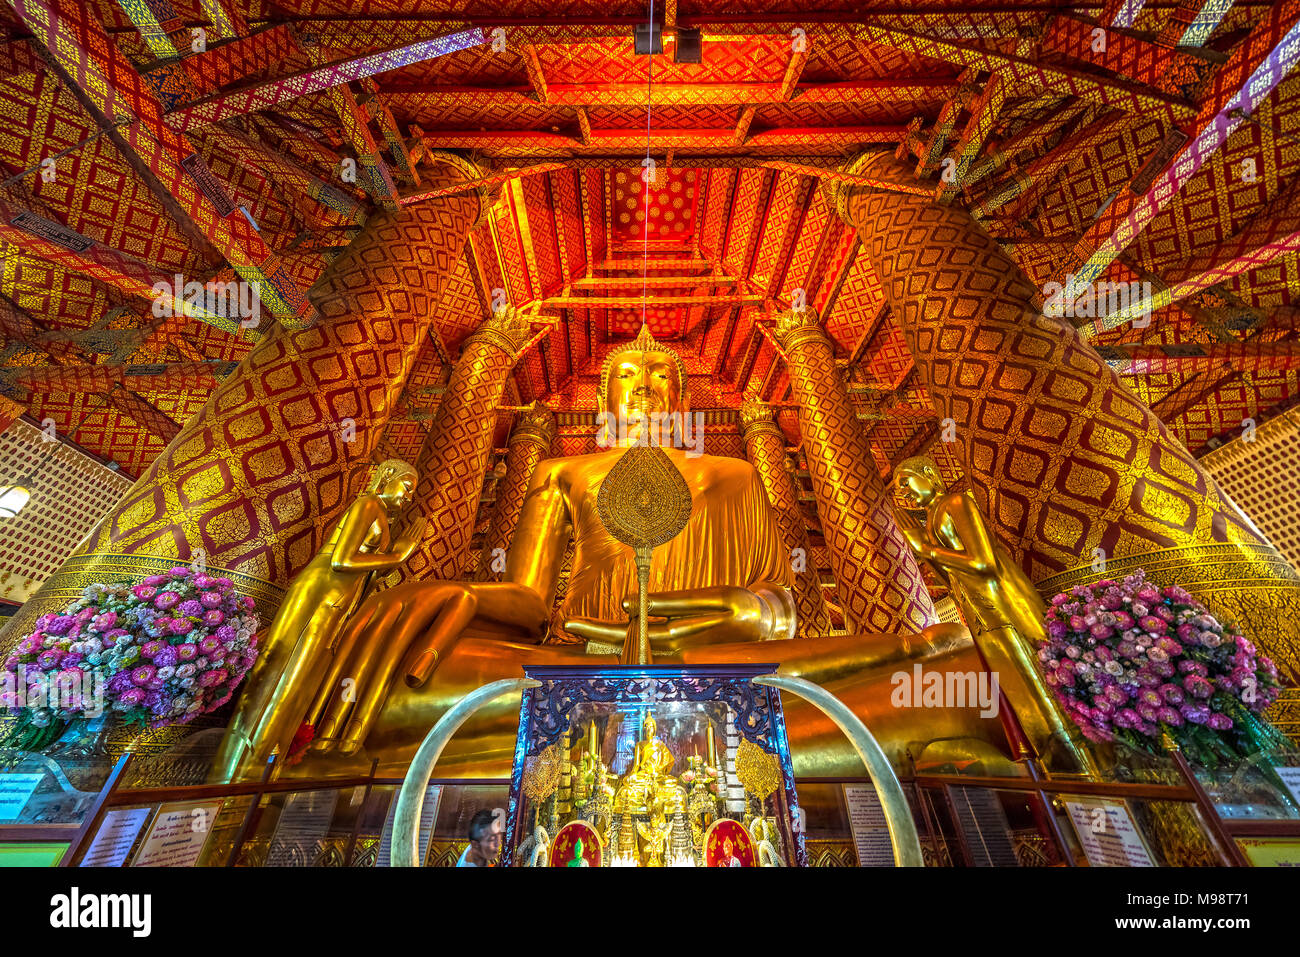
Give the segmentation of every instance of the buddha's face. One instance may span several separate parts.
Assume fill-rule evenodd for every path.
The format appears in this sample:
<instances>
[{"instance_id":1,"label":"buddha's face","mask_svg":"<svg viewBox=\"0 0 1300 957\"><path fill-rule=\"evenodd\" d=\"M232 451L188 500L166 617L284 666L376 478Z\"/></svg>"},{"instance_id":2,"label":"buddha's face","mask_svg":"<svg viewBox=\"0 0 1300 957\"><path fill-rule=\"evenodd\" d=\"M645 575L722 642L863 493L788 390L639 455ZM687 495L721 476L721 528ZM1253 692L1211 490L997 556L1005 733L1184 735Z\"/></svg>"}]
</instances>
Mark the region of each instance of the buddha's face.
<instances>
[{"instance_id":1,"label":"buddha's face","mask_svg":"<svg viewBox=\"0 0 1300 957\"><path fill-rule=\"evenodd\" d=\"M616 355L610 370L605 401L605 411L616 415L620 413L667 414L681 411L681 385L677 365L672 355L664 352L640 352L628 351Z\"/></svg>"},{"instance_id":2,"label":"buddha's face","mask_svg":"<svg viewBox=\"0 0 1300 957\"><path fill-rule=\"evenodd\" d=\"M935 498L946 490L942 480L928 468L900 468L894 475L894 484L898 497L905 505L915 508L925 509Z\"/></svg>"},{"instance_id":3,"label":"buddha's face","mask_svg":"<svg viewBox=\"0 0 1300 957\"><path fill-rule=\"evenodd\" d=\"M414 490L416 478L414 472L403 470L394 470L387 473L380 478L375 494L389 511L398 511L411 499Z\"/></svg>"}]
</instances>

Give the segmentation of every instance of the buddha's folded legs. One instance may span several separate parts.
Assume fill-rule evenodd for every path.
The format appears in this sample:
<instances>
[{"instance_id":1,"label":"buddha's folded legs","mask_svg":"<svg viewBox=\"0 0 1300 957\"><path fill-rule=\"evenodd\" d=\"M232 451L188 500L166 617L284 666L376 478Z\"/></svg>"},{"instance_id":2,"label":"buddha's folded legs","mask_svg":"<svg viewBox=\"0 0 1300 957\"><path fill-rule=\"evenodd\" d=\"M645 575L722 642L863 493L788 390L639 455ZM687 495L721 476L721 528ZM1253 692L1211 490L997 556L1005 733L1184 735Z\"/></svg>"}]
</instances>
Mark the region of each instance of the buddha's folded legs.
<instances>
[{"instance_id":1,"label":"buddha's folded legs","mask_svg":"<svg viewBox=\"0 0 1300 957\"><path fill-rule=\"evenodd\" d=\"M966 707L896 707L891 700L894 676L920 662L926 671L967 675L981 670L981 662L965 630L957 626L935 626L915 636L872 635L715 645L676 660L681 663L772 662L782 671L823 684L860 715L896 765L902 767L907 750L940 738L972 743L984 755L1006 748L998 718L981 717L977 703ZM537 645L465 636L439 665L432 680L416 689L401 681L393 682L357 755L314 757L292 769L292 774L319 775L365 770L373 758L380 761L380 773L402 775L423 738L447 709L477 688L492 681L520 676L525 666L617 665L614 655L586 655L580 646ZM475 714L449 742L435 773L444 777L509 777L521 704L518 695L500 697ZM818 710L786 694L784 700L796 773L802 776L859 776L865 773L847 738Z\"/></svg>"}]
</instances>

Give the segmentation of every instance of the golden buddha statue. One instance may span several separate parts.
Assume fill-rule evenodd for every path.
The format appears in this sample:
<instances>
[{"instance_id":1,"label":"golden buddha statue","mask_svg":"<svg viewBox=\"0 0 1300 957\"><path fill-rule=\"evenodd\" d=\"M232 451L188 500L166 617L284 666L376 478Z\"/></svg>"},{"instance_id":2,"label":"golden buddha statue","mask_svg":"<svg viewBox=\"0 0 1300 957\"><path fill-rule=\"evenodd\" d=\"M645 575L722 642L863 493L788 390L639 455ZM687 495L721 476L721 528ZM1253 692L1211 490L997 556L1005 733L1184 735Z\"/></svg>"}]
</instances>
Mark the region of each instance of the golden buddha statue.
<instances>
[{"instance_id":1,"label":"golden buddha statue","mask_svg":"<svg viewBox=\"0 0 1300 957\"><path fill-rule=\"evenodd\" d=\"M614 809L615 813L643 814L658 811L669 815L686 810L686 790L670 773L675 761L670 749L658 736L656 722L652 712L647 710L642 723L642 740L637 743L634 753L633 765L623 777L615 792Z\"/></svg>"},{"instance_id":2,"label":"golden buddha statue","mask_svg":"<svg viewBox=\"0 0 1300 957\"><path fill-rule=\"evenodd\" d=\"M581 809L591 800L598 796L598 790L603 782L602 775L603 763L601 759L598 738L598 729L595 720L589 722L584 751L580 757L574 776L573 793L573 804L575 808Z\"/></svg>"},{"instance_id":3,"label":"golden buddha statue","mask_svg":"<svg viewBox=\"0 0 1300 957\"><path fill-rule=\"evenodd\" d=\"M349 628L386 662L358 676L359 664L332 669L310 705L299 702L300 715L325 713L315 750L293 773L315 776L361 770L377 757L381 773L402 774L422 738L445 711L472 690L532 665L615 664L637 606L637 579L632 550L615 541L600 521L596 503L602 481L630 444L656 439L655 415L686 421L690 400L683 362L643 330L636 340L616 347L606 359L601 380L605 451L542 461L533 473L501 582L412 581L368 597ZM977 708L912 711L892 707L890 675L920 659L936 668L969 671L980 665L963 627L937 624L916 635L863 635L792 640L796 625L789 556L782 552L773 515L755 469L745 460L664 448L692 493L691 515L683 532L655 550L650 571L650 641L656 663L769 663L827 687L862 715L892 757L900 762L910 743L942 739L970 741L989 754L1004 740L998 723L979 718ZM443 776L505 776L509 772L518 720L518 699L504 697L480 710L450 741L438 765ZM862 773L860 761L838 728L815 707L791 701L786 709L797 773L824 776ZM448 600L448 584L474 599L473 621L464 628L435 627ZM563 628L546 634L565 552L573 541L572 574L560 609ZM393 681L386 667L407 678Z\"/></svg>"},{"instance_id":4,"label":"golden buddha statue","mask_svg":"<svg viewBox=\"0 0 1300 957\"><path fill-rule=\"evenodd\" d=\"M259 768L276 748L284 756L300 724L301 708L296 706L305 688L310 693L321 683L330 645L376 571L389 571L408 559L419 542L424 523L422 518L412 523L390 546L391 522L413 494L417 478L414 468L402 460L383 461L369 484L335 524L314 559L296 576L269 628L260 636L257 660L245 682L211 773L214 780L225 781L236 775L242 764Z\"/></svg>"},{"instance_id":5,"label":"golden buddha statue","mask_svg":"<svg viewBox=\"0 0 1300 957\"><path fill-rule=\"evenodd\" d=\"M1060 711L1035 662L1037 645L1047 640L1044 605L1031 580L997 540L971 492L949 492L934 461L925 455L905 459L894 470L893 482L896 495L904 505L924 513L923 523L899 509L899 525L917 557L927 562L949 581L952 596L959 603L989 670L998 675L999 683L1038 755L1045 757L1056 747L1070 752L1083 770L1093 766L1078 733Z\"/></svg>"}]
</instances>

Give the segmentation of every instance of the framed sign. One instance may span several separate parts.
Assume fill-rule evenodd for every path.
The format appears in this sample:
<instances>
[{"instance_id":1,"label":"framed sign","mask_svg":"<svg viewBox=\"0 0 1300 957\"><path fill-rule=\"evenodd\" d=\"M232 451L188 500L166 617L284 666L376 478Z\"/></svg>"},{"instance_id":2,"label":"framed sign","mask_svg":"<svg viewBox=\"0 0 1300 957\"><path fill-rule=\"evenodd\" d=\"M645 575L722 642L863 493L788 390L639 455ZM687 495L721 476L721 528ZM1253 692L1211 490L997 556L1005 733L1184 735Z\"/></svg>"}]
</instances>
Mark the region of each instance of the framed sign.
<instances>
[{"instance_id":1,"label":"framed sign","mask_svg":"<svg viewBox=\"0 0 1300 957\"><path fill-rule=\"evenodd\" d=\"M1063 797L1081 846L1091 866L1150 867L1156 866L1152 855L1134 821L1126 801L1112 798Z\"/></svg>"},{"instance_id":2,"label":"framed sign","mask_svg":"<svg viewBox=\"0 0 1300 957\"><path fill-rule=\"evenodd\" d=\"M744 826L737 821L727 818L719 818L706 830L704 837L704 861L706 867L758 867L757 855L752 838Z\"/></svg>"},{"instance_id":3,"label":"framed sign","mask_svg":"<svg viewBox=\"0 0 1300 957\"><path fill-rule=\"evenodd\" d=\"M0 867L52 867L57 866L70 845L66 843L0 843Z\"/></svg>"},{"instance_id":4,"label":"framed sign","mask_svg":"<svg viewBox=\"0 0 1300 957\"><path fill-rule=\"evenodd\" d=\"M30 798L45 776L46 771L35 773L0 773L0 821L13 821L18 819Z\"/></svg>"},{"instance_id":5,"label":"framed sign","mask_svg":"<svg viewBox=\"0 0 1300 957\"><path fill-rule=\"evenodd\" d=\"M552 842L548 864L552 867L598 867L602 866L603 847L598 833L594 827L584 821L572 821L562 827Z\"/></svg>"},{"instance_id":6,"label":"framed sign","mask_svg":"<svg viewBox=\"0 0 1300 957\"><path fill-rule=\"evenodd\" d=\"M194 802L178 802L162 805L155 816L149 832L131 866L190 867L196 864L212 832L212 825L225 801L225 798Z\"/></svg>"},{"instance_id":7,"label":"framed sign","mask_svg":"<svg viewBox=\"0 0 1300 957\"><path fill-rule=\"evenodd\" d=\"M422 867L426 861L430 839L441 801L443 785L431 784L427 786L419 824L419 862ZM394 791L388 809L377 854L375 867L391 867L391 840L397 802L398 792Z\"/></svg>"},{"instance_id":8,"label":"framed sign","mask_svg":"<svg viewBox=\"0 0 1300 957\"><path fill-rule=\"evenodd\" d=\"M860 867L895 866L893 847L883 810L874 786L870 784L844 784L843 789L851 830Z\"/></svg>"},{"instance_id":9,"label":"framed sign","mask_svg":"<svg viewBox=\"0 0 1300 957\"><path fill-rule=\"evenodd\" d=\"M318 843L326 836L337 805L339 792L336 788L292 793L286 798L271 841L265 866L311 866L315 860Z\"/></svg>"},{"instance_id":10,"label":"framed sign","mask_svg":"<svg viewBox=\"0 0 1300 957\"><path fill-rule=\"evenodd\" d=\"M1271 838L1237 838L1237 843L1251 864L1256 867L1300 867L1300 840Z\"/></svg>"},{"instance_id":11,"label":"framed sign","mask_svg":"<svg viewBox=\"0 0 1300 957\"><path fill-rule=\"evenodd\" d=\"M78 864L82 867L119 867L123 865L141 830L152 813L152 809L148 807L125 809L114 808L105 812L91 844Z\"/></svg>"}]
</instances>

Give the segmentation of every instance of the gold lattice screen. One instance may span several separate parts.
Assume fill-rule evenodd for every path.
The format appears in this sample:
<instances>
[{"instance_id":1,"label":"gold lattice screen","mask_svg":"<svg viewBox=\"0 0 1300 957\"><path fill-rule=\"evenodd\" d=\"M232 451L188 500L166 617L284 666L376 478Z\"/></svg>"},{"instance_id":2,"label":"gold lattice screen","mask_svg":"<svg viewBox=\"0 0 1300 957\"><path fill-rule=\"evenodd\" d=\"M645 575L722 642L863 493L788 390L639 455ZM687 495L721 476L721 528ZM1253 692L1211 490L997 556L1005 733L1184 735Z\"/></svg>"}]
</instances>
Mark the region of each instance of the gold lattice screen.
<instances>
[{"instance_id":1,"label":"gold lattice screen","mask_svg":"<svg viewBox=\"0 0 1300 957\"><path fill-rule=\"evenodd\" d=\"M0 521L0 599L22 604L63 562L81 540L132 484L129 478L106 467L71 445L47 442L41 429L19 419L0 435L0 485L21 480L36 468L36 473L29 485L33 496L25 509L15 518Z\"/></svg>"},{"instance_id":2,"label":"gold lattice screen","mask_svg":"<svg viewBox=\"0 0 1300 957\"><path fill-rule=\"evenodd\" d=\"M1258 426L1250 440L1244 435L1205 455L1200 461L1224 491L1296 569L1300 569L1300 409L1293 409Z\"/></svg>"}]
</instances>

